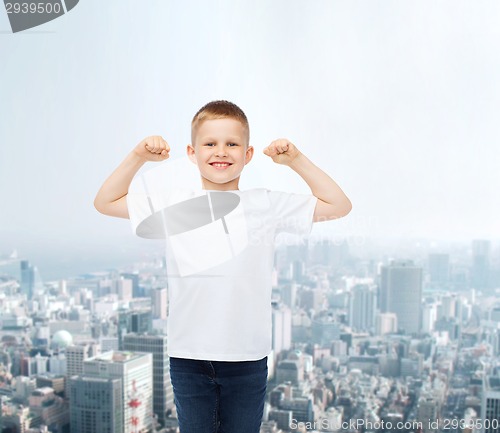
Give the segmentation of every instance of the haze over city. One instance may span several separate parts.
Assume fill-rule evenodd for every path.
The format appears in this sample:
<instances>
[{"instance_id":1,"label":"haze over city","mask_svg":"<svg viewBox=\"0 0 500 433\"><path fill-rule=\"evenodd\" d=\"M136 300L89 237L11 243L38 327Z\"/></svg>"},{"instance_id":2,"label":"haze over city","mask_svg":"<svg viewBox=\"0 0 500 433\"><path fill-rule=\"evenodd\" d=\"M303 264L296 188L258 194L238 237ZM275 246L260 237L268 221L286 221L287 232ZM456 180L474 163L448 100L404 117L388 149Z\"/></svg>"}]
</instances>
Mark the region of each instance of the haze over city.
<instances>
[{"instance_id":1,"label":"haze over city","mask_svg":"<svg viewBox=\"0 0 500 433\"><path fill-rule=\"evenodd\" d=\"M51 255L100 257L104 260L150 247L133 237L127 222L104 217L93 209L93 199L102 182L141 138L155 133L164 136L172 147L172 160L183 156L190 138L189 123L196 110L208 100L224 98L238 103L248 114L256 156L243 172L241 188L260 186L278 190L308 192L307 185L287 168L276 166L261 153L274 138L287 137L338 182L354 204L350 217L315 227L314 232L330 232L336 235L469 241L474 238L500 239L500 202L497 198L500 125L500 92L497 79L500 71L499 28L500 7L496 1L427 3L409 2L350 2L318 1L313 3L265 2L198 3L189 7L181 3L159 2L152 8L139 3L85 1L65 16L24 34L0 34L2 93L0 100L0 180L1 190L0 239L6 251L17 248L21 254ZM0 14L0 28L8 29L6 14Z\"/></svg>"}]
</instances>

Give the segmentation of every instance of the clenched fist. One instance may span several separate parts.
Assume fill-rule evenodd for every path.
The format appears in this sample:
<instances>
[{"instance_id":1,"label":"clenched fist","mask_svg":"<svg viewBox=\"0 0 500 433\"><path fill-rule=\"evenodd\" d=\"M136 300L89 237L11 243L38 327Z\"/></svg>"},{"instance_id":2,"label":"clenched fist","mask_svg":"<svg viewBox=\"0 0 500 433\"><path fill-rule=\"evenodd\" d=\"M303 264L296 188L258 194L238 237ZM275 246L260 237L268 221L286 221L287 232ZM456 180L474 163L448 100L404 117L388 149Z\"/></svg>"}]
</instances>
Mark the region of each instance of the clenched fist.
<instances>
[{"instance_id":1,"label":"clenched fist","mask_svg":"<svg viewBox=\"0 0 500 433\"><path fill-rule=\"evenodd\" d=\"M275 140L267 147L263 151L264 154L272 158L273 162L285 165L290 165L295 158L301 154L294 144L284 138Z\"/></svg>"},{"instance_id":2,"label":"clenched fist","mask_svg":"<svg viewBox=\"0 0 500 433\"><path fill-rule=\"evenodd\" d=\"M138 156L142 158L146 161L157 161L155 162L163 161L169 158L169 154L170 148L167 142L160 136L149 136L141 141L135 148L134 151Z\"/></svg>"}]
</instances>

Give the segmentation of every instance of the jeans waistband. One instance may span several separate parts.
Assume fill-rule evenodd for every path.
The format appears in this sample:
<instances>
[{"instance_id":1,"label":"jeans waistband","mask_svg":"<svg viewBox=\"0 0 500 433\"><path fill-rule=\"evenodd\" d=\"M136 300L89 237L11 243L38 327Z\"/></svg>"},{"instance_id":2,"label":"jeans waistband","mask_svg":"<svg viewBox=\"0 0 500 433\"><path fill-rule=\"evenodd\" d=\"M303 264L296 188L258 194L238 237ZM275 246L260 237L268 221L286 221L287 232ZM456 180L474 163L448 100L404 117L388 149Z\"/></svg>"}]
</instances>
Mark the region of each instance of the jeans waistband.
<instances>
[{"instance_id":1,"label":"jeans waistband","mask_svg":"<svg viewBox=\"0 0 500 433\"><path fill-rule=\"evenodd\" d=\"M178 373L205 374L209 375L212 377L225 377L249 375L267 370L267 356L259 360L245 361L212 361L192 359L182 358L170 357L170 369Z\"/></svg>"}]
</instances>

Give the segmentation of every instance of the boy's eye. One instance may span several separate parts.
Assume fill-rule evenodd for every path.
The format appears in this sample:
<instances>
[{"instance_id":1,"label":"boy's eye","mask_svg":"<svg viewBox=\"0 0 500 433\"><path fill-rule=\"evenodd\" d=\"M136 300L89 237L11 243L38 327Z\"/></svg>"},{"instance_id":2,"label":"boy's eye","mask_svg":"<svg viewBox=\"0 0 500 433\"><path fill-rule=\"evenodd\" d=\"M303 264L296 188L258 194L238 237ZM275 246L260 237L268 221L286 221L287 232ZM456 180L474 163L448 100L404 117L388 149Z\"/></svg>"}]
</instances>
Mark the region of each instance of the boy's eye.
<instances>
[{"instance_id":1,"label":"boy's eye","mask_svg":"<svg viewBox=\"0 0 500 433\"><path fill-rule=\"evenodd\" d=\"M231 147L238 146L238 144L237 143L233 143L231 142L226 144ZM206 143L205 146L209 146L211 147L215 146L215 143L209 142L211 143Z\"/></svg>"}]
</instances>

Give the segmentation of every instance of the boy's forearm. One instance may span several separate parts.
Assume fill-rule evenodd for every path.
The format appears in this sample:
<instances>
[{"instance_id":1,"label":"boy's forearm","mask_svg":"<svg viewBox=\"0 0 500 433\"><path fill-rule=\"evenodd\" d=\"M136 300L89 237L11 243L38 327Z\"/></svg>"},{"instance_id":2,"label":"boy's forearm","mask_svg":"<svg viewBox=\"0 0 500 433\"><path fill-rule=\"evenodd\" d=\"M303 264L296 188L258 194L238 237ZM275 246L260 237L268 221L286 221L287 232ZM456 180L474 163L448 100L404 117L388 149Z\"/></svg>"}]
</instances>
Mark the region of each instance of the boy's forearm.
<instances>
[{"instance_id":1,"label":"boy's forearm","mask_svg":"<svg viewBox=\"0 0 500 433\"><path fill-rule=\"evenodd\" d=\"M338 215L348 214L352 207L350 200L335 181L326 173L318 167L303 154L301 153L290 163L289 167L302 177L311 189L313 195L324 202L335 206L338 210Z\"/></svg>"},{"instance_id":2,"label":"boy's forearm","mask_svg":"<svg viewBox=\"0 0 500 433\"><path fill-rule=\"evenodd\" d=\"M119 199L127 195L129 187L134 177L138 171L146 161L142 158L132 151L127 156L121 163L105 181L98 192L94 201L94 204L97 210L101 211L102 207Z\"/></svg>"}]
</instances>

